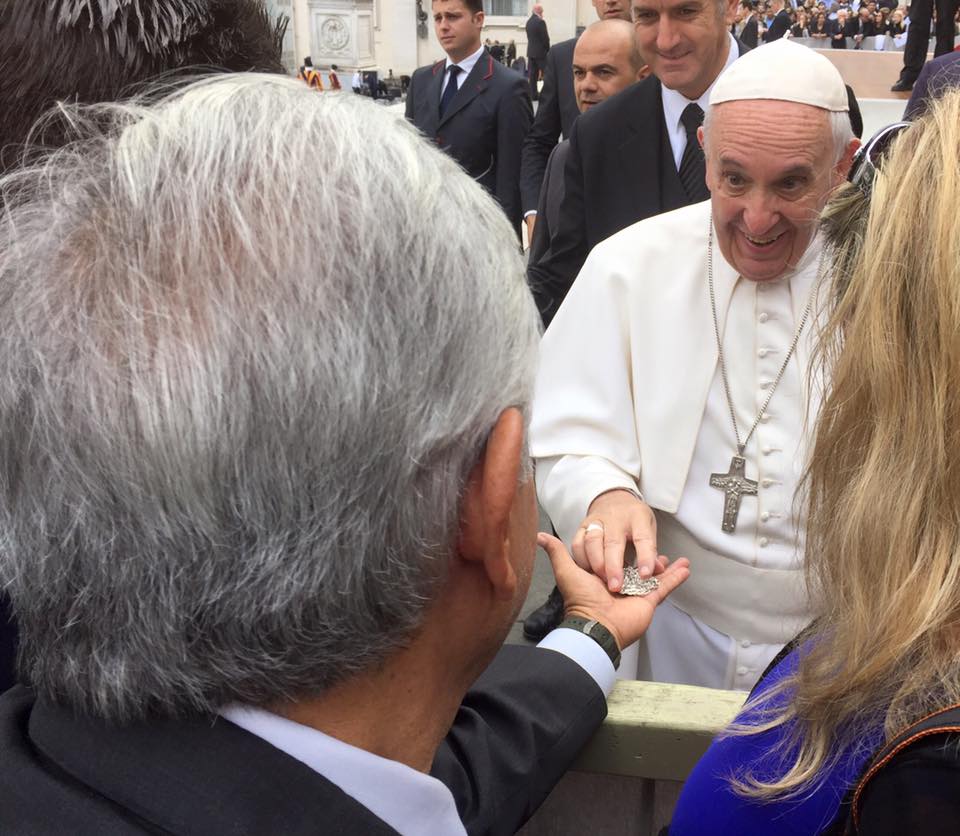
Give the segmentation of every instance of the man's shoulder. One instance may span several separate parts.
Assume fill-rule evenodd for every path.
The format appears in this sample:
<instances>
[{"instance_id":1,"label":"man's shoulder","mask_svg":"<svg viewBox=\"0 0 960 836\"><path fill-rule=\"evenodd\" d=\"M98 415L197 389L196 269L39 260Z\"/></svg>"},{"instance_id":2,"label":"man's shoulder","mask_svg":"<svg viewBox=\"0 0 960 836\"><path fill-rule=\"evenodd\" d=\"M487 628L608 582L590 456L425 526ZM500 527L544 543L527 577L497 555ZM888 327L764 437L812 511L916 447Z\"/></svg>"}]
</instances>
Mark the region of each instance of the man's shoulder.
<instances>
[{"instance_id":1,"label":"man's shoulder","mask_svg":"<svg viewBox=\"0 0 960 836\"><path fill-rule=\"evenodd\" d=\"M29 731L35 700L33 692L19 685L0 696L0 832L41 834L109 832L118 836L145 832L118 816L112 804L99 798L83 785L48 767L30 737Z\"/></svg>"},{"instance_id":2,"label":"man's shoulder","mask_svg":"<svg viewBox=\"0 0 960 836\"><path fill-rule=\"evenodd\" d=\"M491 67L486 68L483 75L490 73L490 78L499 85L508 86L514 86L518 85L527 90L527 82L525 77L517 71L512 69L501 63L491 59L490 60ZM480 58L481 62L487 61L490 56L485 55Z\"/></svg>"},{"instance_id":3,"label":"man's shoulder","mask_svg":"<svg viewBox=\"0 0 960 836\"><path fill-rule=\"evenodd\" d=\"M411 83L419 82L425 79L433 78L436 75L443 69L445 63L445 59L441 59L433 63L415 69L411 76Z\"/></svg>"},{"instance_id":4,"label":"man's shoulder","mask_svg":"<svg viewBox=\"0 0 960 836\"><path fill-rule=\"evenodd\" d=\"M579 36L567 39L551 46L550 52L548 57L557 64L564 60L572 63L573 53Z\"/></svg>"},{"instance_id":5,"label":"man's shoulder","mask_svg":"<svg viewBox=\"0 0 960 836\"><path fill-rule=\"evenodd\" d=\"M579 134L601 132L604 136L615 137L615 134L607 134L611 127L620 125L627 121L635 121L649 118L652 114L660 112L660 82L653 75L645 79L635 83L580 115L577 121Z\"/></svg>"}]
</instances>

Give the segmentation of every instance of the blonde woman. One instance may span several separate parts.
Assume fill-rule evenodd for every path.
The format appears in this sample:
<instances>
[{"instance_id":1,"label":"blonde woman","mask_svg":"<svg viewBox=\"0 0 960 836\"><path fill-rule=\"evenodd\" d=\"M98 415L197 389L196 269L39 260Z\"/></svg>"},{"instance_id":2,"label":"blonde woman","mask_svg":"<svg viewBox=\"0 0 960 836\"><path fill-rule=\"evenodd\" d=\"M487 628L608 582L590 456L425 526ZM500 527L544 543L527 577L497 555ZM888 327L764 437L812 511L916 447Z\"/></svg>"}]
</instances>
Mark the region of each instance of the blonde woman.
<instances>
[{"instance_id":1,"label":"blonde woman","mask_svg":"<svg viewBox=\"0 0 960 836\"><path fill-rule=\"evenodd\" d=\"M819 359L828 380L805 481L807 506L806 569L810 591L820 603L820 617L764 675L736 724L713 745L689 777L677 805L669 836L859 833L864 836L960 833L960 570L960 190L960 92L954 91L935 104L921 121L888 129L865 146L851 179L825 210L825 231L832 254L834 308L819 338ZM922 219L921 232L910 222L890 226L889 218Z\"/></svg>"}]
</instances>

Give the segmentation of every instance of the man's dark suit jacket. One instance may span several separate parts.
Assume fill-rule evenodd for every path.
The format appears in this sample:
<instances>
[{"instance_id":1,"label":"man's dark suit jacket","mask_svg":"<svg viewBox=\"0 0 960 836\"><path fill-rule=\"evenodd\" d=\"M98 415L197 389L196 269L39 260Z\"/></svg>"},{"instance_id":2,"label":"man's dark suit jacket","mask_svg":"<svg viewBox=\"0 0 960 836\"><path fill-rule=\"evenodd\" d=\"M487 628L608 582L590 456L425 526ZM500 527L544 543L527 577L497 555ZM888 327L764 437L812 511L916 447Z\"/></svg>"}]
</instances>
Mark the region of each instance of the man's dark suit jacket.
<instances>
[{"instance_id":1,"label":"man's dark suit jacket","mask_svg":"<svg viewBox=\"0 0 960 836\"><path fill-rule=\"evenodd\" d=\"M549 323L592 248L607 237L642 219L686 205L690 202L681 184L664 122L660 80L650 75L592 108L574 122L564 174L564 198L558 226L547 256L537 264L528 266L528 278L544 323ZM740 55L748 49L739 42Z\"/></svg>"},{"instance_id":2,"label":"man's dark suit jacket","mask_svg":"<svg viewBox=\"0 0 960 836\"><path fill-rule=\"evenodd\" d=\"M527 57L541 61L547 56L550 46L547 24L543 18L532 13L526 23L525 29L527 37Z\"/></svg>"},{"instance_id":3,"label":"man's dark suit jacket","mask_svg":"<svg viewBox=\"0 0 960 836\"><path fill-rule=\"evenodd\" d=\"M461 85L443 117L438 111L445 72L445 60L417 69L412 76L406 100L406 117L429 138L433 140L496 198L517 231L522 217L519 184L521 147L533 119L529 90L524 78L493 59L489 53L485 51Z\"/></svg>"},{"instance_id":4,"label":"man's dark suit jacket","mask_svg":"<svg viewBox=\"0 0 960 836\"><path fill-rule=\"evenodd\" d=\"M781 9L774 18L769 27L763 36L763 41L768 43L780 39L786 34L789 29L791 24L789 14L785 9Z\"/></svg>"},{"instance_id":5,"label":"man's dark suit jacket","mask_svg":"<svg viewBox=\"0 0 960 836\"><path fill-rule=\"evenodd\" d=\"M564 168L570 144L567 139L555 146L549 157L537 207L537 221L528 253L528 264L534 265L546 257L553 232L557 229L564 192Z\"/></svg>"},{"instance_id":6,"label":"man's dark suit jacket","mask_svg":"<svg viewBox=\"0 0 960 836\"><path fill-rule=\"evenodd\" d=\"M265 742L221 718L117 727L75 716L69 710L38 700L21 685L0 698L0 833L39 836L123 836L148 833L232 836L275 833L287 836L397 836L394 830L319 774ZM570 659L545 649L506 646L466 696L434 763L432 773L450 787L469 835L512 835L543 800L606 715L606 700L592 679Z\"/></svg>"},{"instance_id":7,"label":"man's dark suit jacket","mask_svg":"<svg viewBox=\"0 0 960 836\"><path fill-rule=\"evenodd\" d=\"M754 48L758 45L759 35L759 18L755 13L751 13L746 19L739 35L740 42L750 49Z\"/></svg>"},{"instance_id":8,"label":"man's dark suit jacket","mask_svg":"<svg viewBox=\"0 0 960 836\"><path fill-rule=\"evenodd\" d=\"M521 193L523 213L536 209L548 159L561 134L568 139L575 119L579 116L573 82L572 60L577 37L557 44L547 54L543 85L539 98L539 103L532 126L523 144L521 160Z\"/></svg>"}]
</instances>

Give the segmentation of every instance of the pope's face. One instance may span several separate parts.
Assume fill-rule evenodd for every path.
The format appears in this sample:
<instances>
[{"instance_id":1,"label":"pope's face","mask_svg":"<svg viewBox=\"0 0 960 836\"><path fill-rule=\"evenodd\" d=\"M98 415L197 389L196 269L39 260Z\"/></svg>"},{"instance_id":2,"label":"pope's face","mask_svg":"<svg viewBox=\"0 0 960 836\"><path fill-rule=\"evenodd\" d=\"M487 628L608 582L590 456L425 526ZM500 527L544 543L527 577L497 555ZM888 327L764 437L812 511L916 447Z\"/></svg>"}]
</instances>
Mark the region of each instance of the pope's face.
<instances>
[{"instance_id":1,"label":"pope's face","mask_svg":"<svg viewBox=\"0 0 960 836\"><path fill-rule=\"evenodd\" d=\"M738 0L633 0L633 17L641 53L650 70L666 87L677 91L692 100L699 98L716 78L724 67L729 45L729 27L734 20Z\"/></svg>"},{"instance_id":2,"label":"pope's face","mask_svg":"<svg viewBox=\"0 0 960 836\"><path fill-rule=\"evenodd\" d=\"M818 216L829 195L845 176L856 143L852 143L845 158L835 165L833 141L827 112L809 105L767 100L749 100L720 103L712 108L709 133L706 139L706 181L710 191L716 239L724 258L745 278L756 281L774 280L798 263L814 236Z\"/></svg>"}]
</instances>

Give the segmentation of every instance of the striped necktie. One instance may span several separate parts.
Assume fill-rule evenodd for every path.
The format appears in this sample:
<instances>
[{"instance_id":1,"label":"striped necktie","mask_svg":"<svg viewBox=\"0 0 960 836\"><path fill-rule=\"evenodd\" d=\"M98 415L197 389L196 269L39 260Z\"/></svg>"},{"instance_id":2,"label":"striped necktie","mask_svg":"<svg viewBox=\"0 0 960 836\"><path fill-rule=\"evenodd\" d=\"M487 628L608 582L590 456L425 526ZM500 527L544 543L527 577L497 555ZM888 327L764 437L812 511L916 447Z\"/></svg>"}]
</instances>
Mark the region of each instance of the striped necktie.
<instances>
[{"instance_id":1,"label":"striped necktie","mask_svg":"<svg viewBox=\"0 0 960 836\"><path fill-rule=\"evenodd\" d=\"M691 103L684 109L680 120L686 132L686 145L680 162L679 177L686 193L692 203L700 202L709 198L710 194L705 183L705 162L704 155L697 138L697 129L703 124L704 112L696 103Z\"/></svg>"},{"instance_id":2,"label":"striped necktie","mask_svg":"<svg viewBox=\"0 0 960 836\"><path fill-rule=\"evenodd\" d=\"M441 98L439 112L441 119L458 91L457 79L458 75L461 71L460 67L456 65L451 65L448 69L449 75L446 87Z\"/></svg>"}]
</instances>

